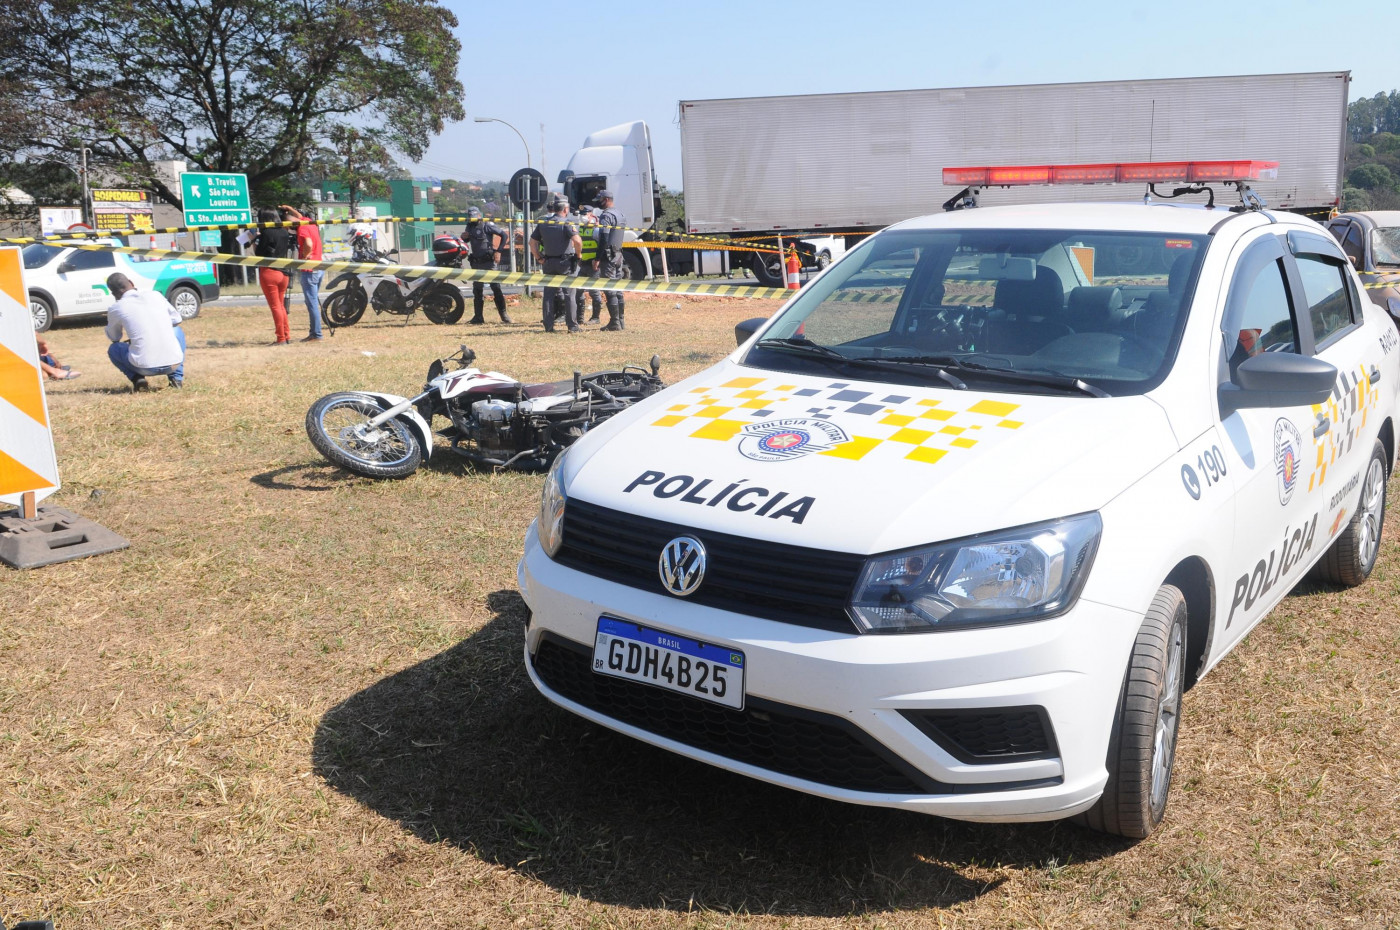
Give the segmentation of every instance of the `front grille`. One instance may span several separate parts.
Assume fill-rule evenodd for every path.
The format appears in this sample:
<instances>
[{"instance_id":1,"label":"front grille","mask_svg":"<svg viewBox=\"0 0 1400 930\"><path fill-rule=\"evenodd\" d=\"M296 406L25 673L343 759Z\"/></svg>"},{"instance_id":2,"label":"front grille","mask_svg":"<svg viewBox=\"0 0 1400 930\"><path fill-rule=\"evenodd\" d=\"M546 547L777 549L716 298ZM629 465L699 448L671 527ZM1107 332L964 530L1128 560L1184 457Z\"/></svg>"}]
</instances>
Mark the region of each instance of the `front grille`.
<instances>
[{"instance_id":1,"label":"front grille","mask_svg":"<svg viewBox=\"0 0 1400 930\"><path fill-rule=\"evenodd\" d=\"M1026 761L1056 757L1058 752L1052 726L1043 707L977 708L917 711L907 710L900 712L923 732L961 762L973 764L985 764Z\"/></svg>"},{"instance_id":2,"label":"front grille","mask_svg":"<svg viewBox=\"0 0 1400 930\"><path fill-rule=\"evenodd\" d=\"M927 777L873 739L868 733L840 718L750 696L743 712L636 682L594 673L591 669L591 649L546 633L531 661L536 672L547 687L566 698L616 720L696 748L768 770L838 788L877 793L910 794L944 794L963 786L945 785ZM993 786L975 786L982 791Z\"/></svg>"},{"instance_id":3,"label":"front grille","mask_svg":"<svg viewBox=\"0 0 1400 930\"><path fill-rule=\"evenodd\" d=\"M572 498L565 508L562 546L555 557L558 562L576 570L647 591L665 594L658 573L658 561L664 545L677 536L689 535L702 541L709 556L702 586L685 600L708 606L809 627L847 633L858 632L845 607L866 557L776 543L702 530L613 510Z\"/></svg>"}]
</instances>

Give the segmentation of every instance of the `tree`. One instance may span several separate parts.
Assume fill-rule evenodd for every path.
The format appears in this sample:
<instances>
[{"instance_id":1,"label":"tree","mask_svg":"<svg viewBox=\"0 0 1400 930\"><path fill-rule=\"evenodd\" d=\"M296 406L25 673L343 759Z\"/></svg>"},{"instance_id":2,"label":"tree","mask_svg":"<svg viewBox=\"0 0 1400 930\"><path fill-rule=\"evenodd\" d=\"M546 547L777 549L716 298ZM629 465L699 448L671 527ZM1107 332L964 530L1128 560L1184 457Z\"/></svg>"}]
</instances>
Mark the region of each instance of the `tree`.
<instances>
[{"instance_id":1,"label":"tree","mask_svg":"<svg viewBox=\"0 0 1400 930\"><path fill-rule=\"evenodd\" d=\"M338 125L331 130L331 140L339 160L329 177L347 187L350 215L355 216L356 206L362 194L380 198L389 196L390 188L383 176L398 169L388 151L374 133Z\"/></svg>"},{"instance_id":2,"label":"tree","mask_svg":"<svg viewBox=\"0 0 1400 930\"><path fill-rule=\"evenodd\" d=\"M1369 190L1394 188L1394 177L1386 166L1376 163L1362 164L1350 172L1347 177L1347 184L1352 187Z\"/></svg>"},{"instance_id":3,"label":"tree","mask_svg":"<svg viewBox=\"0 0 1400 930\"><path fill-rule=\"evenodd\" d=\"M1343 187L1341 208L1342 212L1363 212L1371 209L1372 204L1370 196L1367 191L1351 187Z\"/></svg>"},{"instance_id":4,"label":"tree","mask_svg":"<svg viewBox=\"0 0 1400 930\"><path fill-rule=\"evenodd\" d=\"M93 160L179 205L179 195L156 176L153 162L165 158L183 159L192 170L245 172L254 187L273 185L301 169L315 150L336 129L373 127L377 140L417 160L446 121L463 118L463 89L455 76L461 43L453 35L457 17L431 0L0 0L0 158L73 151L85 144L93 150Z\"/></svg>"},{"instance_id":5,"label":"tree","mask_svg":"<svg viewBox=\"0 0 1400 930\"><path fill-rule=\"evenodd\" d=\"M685 233L685 220L684 197L683 191L672 191L665 185L660 185L661 215L657 220L655 227L658 231L675 232Z\"/></svg>"}]
</instances>

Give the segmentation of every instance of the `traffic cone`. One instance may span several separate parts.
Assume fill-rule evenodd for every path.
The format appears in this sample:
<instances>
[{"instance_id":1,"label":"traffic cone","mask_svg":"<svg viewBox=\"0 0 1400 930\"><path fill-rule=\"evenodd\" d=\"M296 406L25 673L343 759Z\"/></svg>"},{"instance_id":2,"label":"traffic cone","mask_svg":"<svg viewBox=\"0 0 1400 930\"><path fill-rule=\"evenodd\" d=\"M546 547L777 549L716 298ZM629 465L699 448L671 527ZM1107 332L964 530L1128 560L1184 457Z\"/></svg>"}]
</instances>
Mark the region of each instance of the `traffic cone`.
<instances>
[{"instance_id":1,"label":"traffic cone","mask_svg":"<svg viewBox=\"0 0 1400 930\"><path fill-rule=\"evenodd\" d=\"M789 247L789 251L786 260L786 288L796 290L801 288L800 277L801 265L795 245Z\"/></svg>"}]
</instances>

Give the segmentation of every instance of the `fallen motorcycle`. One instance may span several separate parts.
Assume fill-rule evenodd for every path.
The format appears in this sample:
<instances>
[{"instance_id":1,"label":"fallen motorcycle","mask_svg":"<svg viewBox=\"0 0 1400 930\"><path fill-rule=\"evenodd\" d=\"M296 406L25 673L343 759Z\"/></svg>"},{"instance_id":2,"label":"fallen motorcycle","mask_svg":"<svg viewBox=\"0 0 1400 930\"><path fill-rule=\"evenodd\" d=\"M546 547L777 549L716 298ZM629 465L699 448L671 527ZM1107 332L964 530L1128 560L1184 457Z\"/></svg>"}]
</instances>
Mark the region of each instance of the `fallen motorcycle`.
<instances>
[{"instance_id":1,"label":"fallen motorcycle","mask_svg":"<svg viewBox=\"0 0 1400 930\"><path fill-rule=\"evenodd\" d=\"M477 466L498 469L537 470L548 468L558 453L601 422L662 389L659 357L652 356L649 372L637 366L585 375L575 371L572 381L524 385L507 375L470 367L476 352L463 345L456 354L431 363L423 392L411 398L376 392L337 392L318 399L307 412L305 424L311 444L330 462L357 474L374 478L401 478L412 474L433 451L433 417L445 417L452 424L438 433L451 441L451 449Z\"/></svg>"},{"instance_id":2,"label":"fallen motorcycle","mask_svg":"<svg viewBox=\"0 0 1400 930\"><path fill-rule=\"evenodd\" d=\"M458 322L464 314L465 302L460 290L454 283L424 277L405 279L394 275L365 272L345 272L331 282L328 289L334 291L323 300L321 310L322 321L332 329L352 325L362 318L367 309L373 309L376 314L385 313L405 316L405 324L413 313L421 309L431 322L444 325ZM351 234L352 261L387 264L396 251L386 253L374 249L371 234L366 231L357 231Z\"/></svg>"}]
</instances>

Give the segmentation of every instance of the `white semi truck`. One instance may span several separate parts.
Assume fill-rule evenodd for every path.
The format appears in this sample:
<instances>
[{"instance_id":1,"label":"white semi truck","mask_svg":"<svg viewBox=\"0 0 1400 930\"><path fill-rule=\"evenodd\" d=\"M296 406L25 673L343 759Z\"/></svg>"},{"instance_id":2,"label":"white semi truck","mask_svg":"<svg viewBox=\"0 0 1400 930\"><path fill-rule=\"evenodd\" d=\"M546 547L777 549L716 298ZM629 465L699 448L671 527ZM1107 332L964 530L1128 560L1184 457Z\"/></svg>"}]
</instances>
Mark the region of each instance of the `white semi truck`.
<instances>
[{"instance_id":1,"label":"white semi truck","mask_svg":"<svg viewBox=\"0 0 1400 930\"><path fill-rule=\"evenodd\" d=\"M813 236L850 240L901 220L938 211L961 190L942 183L942 168L967 166L1044 165L1251 159L1279 161L1278 178L1254 184L1254 191L1272 208L1324 216L1340 205L1349 71L920 90L680 101L685 228L690 234L796 240L808 266L821 264L822 246ZM593 191L610 188L630 224L648 229L658 220L661 207L647 126L639 121L593 133L558 178L574 202L590 203ZM987 205L1065 200L1118 201L1141 198L1146 188L1135 183L1075 187L986 189L979 200ZM715 273L745 261L763 283L781 285L781 266L773 254L668 250L669 271ZM625 253L634 277L659 273L659 249L628 248ZM1234 195L1216 190L1223 209Z\"/></svg>"}]
</instances>

